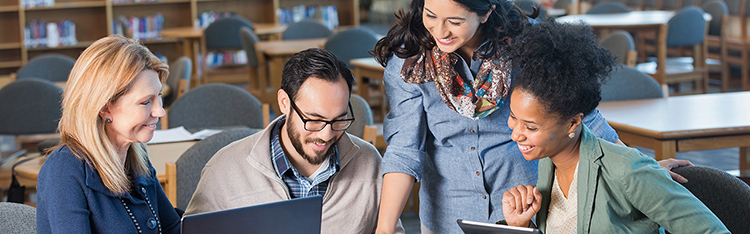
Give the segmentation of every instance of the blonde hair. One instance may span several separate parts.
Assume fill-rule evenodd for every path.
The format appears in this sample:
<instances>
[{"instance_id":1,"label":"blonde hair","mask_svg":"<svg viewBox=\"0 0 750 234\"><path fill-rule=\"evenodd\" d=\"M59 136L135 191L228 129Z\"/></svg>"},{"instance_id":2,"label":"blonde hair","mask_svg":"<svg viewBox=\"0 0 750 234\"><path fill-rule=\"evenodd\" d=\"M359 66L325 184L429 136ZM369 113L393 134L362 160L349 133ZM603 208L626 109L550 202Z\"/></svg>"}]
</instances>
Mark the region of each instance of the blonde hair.
<instances>
[{"instance_id":1,"label":"blonde hair","mask_svg":"<svg viewBox=\"0 0 750 234\"><path fill-rule=\"evenodd\" d=\"M76 156L84 160L96 170L100 176L104 185L114 193L125 193L130 191L131 183L128 177L128 171L133 171L136 176L149 174L149 164L145 149L145 145L141 143L134 143L129 146L124 166L119 158L114 144L108 139L104 126L105 122L100 116L100 111L108 104L114 104L119 98L130 90L136 76L144 70L152 70L158 73L159 78L162 84L168 75L168 65L159 59L137 41L116 35L112 35L98 40L86 49L78 58L70 74L63 97L62 106L62 116L59 122L58 129L61 135L61 145L67 145Z\"/></svg>"}]
</instances>

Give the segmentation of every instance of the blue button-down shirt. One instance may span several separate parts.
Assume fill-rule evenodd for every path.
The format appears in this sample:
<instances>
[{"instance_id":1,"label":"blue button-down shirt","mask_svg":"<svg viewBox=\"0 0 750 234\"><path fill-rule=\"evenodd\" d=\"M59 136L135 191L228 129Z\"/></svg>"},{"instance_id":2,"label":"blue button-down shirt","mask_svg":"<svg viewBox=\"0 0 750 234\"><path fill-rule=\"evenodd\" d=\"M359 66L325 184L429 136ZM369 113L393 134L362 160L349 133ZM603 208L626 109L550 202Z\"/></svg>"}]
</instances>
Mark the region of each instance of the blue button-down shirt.
<instances>
[{"instance_id":1,"label":"blue button-down shirt","mask_svg":"<svg viewBox=\"0 0 750 234\"><path fill-rule=\"evenodd\" d=\"M283 116L273 128L271 138L271 149L272 159L277 175L282 178L290 192L291 198L300 198L319 195L324 197L330 178L339 170L339 163L336 145L328 156L329 160L329 167L318 175L312 180L300 174L291 164L286 157L279 140L281 128L285 122L285 118Z\"/></svg>"},{"instance_id":2,"label":"blue button-down shirt","mask_svg":"<svg viewBox=\"0 0 750 234\"><path fill-rule=\"evenodd\" d=\"M383 173L398 172L411 175L421 182L420 197L420 222L435 233L462 233L455 221L461 219L493 223L503 218L502 209L502 197L504 192L520 184L537 184L537 161L526 161L510 136L511 130L507 124L509 113L509 94L504 101L504 105L487 117L477 120L464 117L451 110L442 100L433 82L418 84L405 83L400 76L403 60L393 55L384 71L384 82L391 109L384 122L384 136L388 146L383 159ZM584 123L598 136L610 141L615 141L618 136L596 109L594 112L584 118ZM471 85L482 61L472 61L469 67L460 57L455 69Z\"/></svg>"}]
</instances>

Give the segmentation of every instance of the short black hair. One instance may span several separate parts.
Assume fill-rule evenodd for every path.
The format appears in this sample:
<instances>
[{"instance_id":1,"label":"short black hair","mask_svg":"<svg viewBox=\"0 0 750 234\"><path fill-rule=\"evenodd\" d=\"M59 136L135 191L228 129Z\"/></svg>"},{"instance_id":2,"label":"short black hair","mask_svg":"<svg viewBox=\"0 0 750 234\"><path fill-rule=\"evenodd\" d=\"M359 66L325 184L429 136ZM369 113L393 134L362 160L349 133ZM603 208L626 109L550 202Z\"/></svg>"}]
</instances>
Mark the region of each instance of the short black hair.
<instances>
[{"instance_id":1,"label":"short black hair","mask_svg":"<svg viewBox=\"0 0 750 234\"><path fill-rule=\"evenodd\" d=\"M513 90L521 89L533 95L542 105L547 113L565 119L580 113L588 115L595 109L601 99L601 85L608 76L615 64L613 55L606 49L601 46L597 36L593 32L589 25L581 23L559 23L551 19L528 27L517 37L513 39L509 51L514 69L521 69L512 80Z\"/></svg>"},{"instance_id":2,"label":"short black hair","mask_svg":"<svg viewBox=\"0 0 750 234\"><path fill-rule=\"evenodd\" d=\"M299 89L308 78L313 77L325 80L331 82L336 82L339 78L339 74L347 83L350 94L354 80L351 72L343 62L339 60L329 51L316 48L312 48L294 54L289 60L285 62L282 71L281 89L289 95L292 100L296 100L296 96Z\"/></svg>"}]
</instances>

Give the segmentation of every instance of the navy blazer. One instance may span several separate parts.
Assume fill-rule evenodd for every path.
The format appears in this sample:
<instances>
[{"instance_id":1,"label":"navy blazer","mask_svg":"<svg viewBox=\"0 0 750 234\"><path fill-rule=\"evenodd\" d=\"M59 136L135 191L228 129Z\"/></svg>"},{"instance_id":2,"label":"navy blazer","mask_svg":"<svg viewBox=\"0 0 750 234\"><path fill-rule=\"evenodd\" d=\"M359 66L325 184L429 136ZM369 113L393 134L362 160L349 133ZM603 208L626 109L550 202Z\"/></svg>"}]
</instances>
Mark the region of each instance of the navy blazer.
<instances>
[{"instance_id":1,"label":"navy blazer","mask_svg":"<svg viewBox=\"0 0 750 234\"><path fill-rule=\"evenodd\" d=\"M63 146L52 152L45 161L39 173L37 185L37 233L139 233L138 227L142 233L159 233L159 228L156 224L157 216L163 233L180 233L180 218L167 198L156 177L154 168L149 164L151 175L147 176L140 176L130 179L133 183L132 190L129 194L115 194L104 185L96 170L84 161L75 156L67 146ZM123 201L127 204L138 225L137 227L126 209ZM144 195L148 197L149 205ZM154 217L151 207L156 215Z\"/></svg>"}]
</instances>

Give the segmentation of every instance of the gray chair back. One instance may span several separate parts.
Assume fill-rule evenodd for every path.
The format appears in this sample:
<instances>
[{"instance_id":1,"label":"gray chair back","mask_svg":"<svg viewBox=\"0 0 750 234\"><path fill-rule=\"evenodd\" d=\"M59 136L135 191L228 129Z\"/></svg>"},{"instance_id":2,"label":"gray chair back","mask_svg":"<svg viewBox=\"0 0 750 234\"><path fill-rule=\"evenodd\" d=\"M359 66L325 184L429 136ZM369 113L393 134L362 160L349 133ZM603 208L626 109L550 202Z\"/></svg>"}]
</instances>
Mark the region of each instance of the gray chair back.
<instances>
[{"instance_id":1,"label":"gray chair back","mask_svg":"<svg viewBox=\"0 0 750 234\"><path fill-rule=\"evenodd\" d=\"M683 46L695 45L704 42L706 22L703 16L703 10L695 6L688 6L681 10L668 21L667 44L668 47Z\"/></svg>"},{"instance_id":2,"label":"gray chair back","mask_svg":"<svg viewBox=\"0 0 750 234\"><path fill-rule=\"evenodd\" d=\"M190 82L192 71L192 63L191 59L185 56L182 56L175 61L170 67L169 71L170 71L169 75L165 83L170 87L170 94L164 98L163 103L166 107L170 106L176 99L178 95L179 89L179 84L180 80L185 80L188 86L187 92L189 89Z\"/></svg>"},{"instance_id":3,"label":"gray chair back","mask_svg":"<svg viewBox=\"0 0 750 234\"><path fill-rule=\"evenodd\" d=\"M643 8L646 9L656 9L658 6L658 0L643 0Z\"/></svg>"},{"instance_id":4,"label":"gray chair back","mask_svg":"<svg viewBox=\"0 0 750 234\"><path fill-rule=\"evenodd\" d=\"M703 6L703 10L707 13L711 15L712 19L709 23L708 35L717 36L721 36L723 21L723 16L730 14L727 5L723 1L715 0L708 3Z\"/></svg>"},{"instance_id":5,"label":"gray chair back","mask_svg":"<svg viewBox=\"0 0 750 234\"><path fill-rule=\"evenodd\" d=\"M556 0L554 4L553 3L553 8L558 9L567 9L567 7L571 4L571 0Z\"/></svg>"},{"instance_id":6,"label":"gray chair back","mask_svg":"<svg viewBox=\"0 0 750 234\"><path fill-rule=\"evenodd\" d=\"M210 50L221 50L242 48L242 44L239 33L241 28L244 27L253 28L252 24L246 19L239 16L233 16L229 17L218 19L210 24L204 31L206 48Z\"/></svg>"},{"instance_id":7,"label":"gray chair back","mask_svg":"<svg viewBox=\"0 0 750 234\"><path fill-rule=\"evenodd\" d=\"M282 39L285 40L305 39L322 38L326 38L332 35L334 33L327 26L317 21L310 19L307 19L291 24L287 27L282 34Z\"/></svg>"},{"instance_id":8,"label":"gray chair back","mask_svg":"<svg viewBox=\"0 0 750 234\"><path fill-rule=\"evenodd\" d=\"M728 7L728 13L731 15L735 16L739 16L741 7L741 3L746 0L723 0L726 4ZM745 10L746 14L750 13L750 12L746 11ZM747 2L746 5L748 5Z\"/></svg>"},{"instance_id":9,"label":"gray chair back","mask_svg":"<svg viewBox=\"0 0 750 234\"><path fill-rule=\"evenodd\" d=\"M678 10L678 1L681 1L679 0L662 0L662 10Z\"/></svg>"},{"instance_id":10,"label":"gray chair back","mask_svg":"<svg viewBox=\"0 0 750 234\"><path fill-rule=\"evenodd\" d=\"M258 59L256 51L255 44L261 40L258 37L251 28L245 27L240 28L240 35L242 44L242 48L243 48L247 55L247 65L253 68L258 68Z\"/></svg>"},{"instance_id":11,"label":"gray chair back","mask_svg":"<svg viewBox=\"0 0 750 234\"><path fill-rule=\"evenodd\" d=\"M698 3L702 0L681 0L681 7L691 6L697 6L701 7L700 6Z\"/></svg>"},{"instance_id":12,"label":"gray chair back","mask_svg":"<svg viewBox=\"0 0 750 234\"><path fill-rule=\"evenodd\" d=\"M631 11L628 6L622 3L618 2L602 2L597 4L587 11L586 14L607 14L622 13L626 13Z\"/></svg>"},{"instance_id":13,"label":"gray chair back","mask_svg":"<svg viewBox=\"0 0 750 234\"><path fill-rule=\"evenodd\" d=\"M342 61L350 67L349 60L357 58L371 57L368 51L374 47L378 40L378 39L375 33L365 28L359 27L357 28L353 28L341 31L335 34L325 42L325 49L331 52L341 61Z\"/></svg>"},{"instance_id":14,"label":"gray chair back","mask_svg":"<svg viewBox=\"0 0 750 234\"><path fill-rule=\"evenodd\" d=\"M611 73L609 77L601 87L601 92L602 102L607 101L617 101L641 99L655 98L659 98L663 97L663 92L660 84L648 75L639 71L634 68L622 65L618 65Z\"/></svg>"},{"instance_id":15,"label":"gray chair back","mask_svg":"<svg viewBox=\"0 0 750 234\"><path fill-rule=\"evenodd\" d=\"M537 21L541 21L546 19L546 10L543 6L536 2L531 0L514 0L515 4L527 14L529 14L533 12L533 7L538 7L540 12L537 18L536 19Z\"/></svg>"},{"instance_id":16,"label":"gray chair back","mask_svg":"<svg viewBox=\"0 0 750 234\"><path fill-rule=\"evenodd\" d=\"M731 233L750 233L750 223L747 219L750 215L750 187L740 179L721 170L709 167L691 166L673 168L672 171L688 179L687 183L681 184L686 188L696 197L700 200L721 220Z\"/></svg>"},{"instance_id":17,"label":"gray chair back","mask_svg":"<svg viewBox=\"0 0 750 234\"><path fill-rule=\"evenodd\" d=\"M18 69L16 76L17 79L34 78L45 79L54 82L64 82L68 80L68 77L74 65L76 60L66 55L58 54L45 54L33 58L25 65Z\"/></svg>"},{"instance_id":18,"label":"gray chair back","mask_svg":"<svg viewBox=\"0 0 750 234\"><path fill-rule=\"evenodd\" d=\"M364 126L369 125L374 125L373 114L368 103L367 103L365 99L358 95L352 94L350 98L350 102L354 113L355 120L350 127L345 131L360 138L362 138L364 134Z\"/></svg>"},{"instance_id":19,"label":"gray chair back","mask_svg":"<svg viewBox=\"0 0 750 234\"><path fill-rule=\"evenodd\" d=\"M617 56L616 61L621 64L625 64L626 62L628 51L635 51L635 43L633 37L626 31L618 30L613 32L608 35L601 41L601 45L609 50Z\"/></svg>"},{"instance_id":20,"label":"gray chair back","mask_svg":"<svg viewBox=\"0 0 750 234\"><path fill-rule=\"evenodd\" d=\"M644 0L627 0L623 3L629 7L629 9L636 9L638 10L642 8L642 1Z\"/></svg>"},{"instance_id":21,"label":"gray chair back","mask_svg":"<svg viewBox=\"0 0 750 234\"><path fill-rule=\"evenodd\" d=\"M200 86L189 91L176 100L168 110L168 127L171 128L182 126L188 129L199 129L223 127L236 126L244 126L259 129L263 128L262 109L260 101L248 92L236 86L222 83L213 83Z\"/></svg>"},{"instance_id":22,"label":"gray chair back","mask_svg":"<svg viewBox=\"0 0 750 234\"><path fill-rule=\"evenodd\" d=\"M0 89L0 122L0 134L14 135L29 134L38 134L55 133L61 116L62 89L51 82L47 80L32 78L28 78L14 81Z\"/></svg>"},{"instance_id":23,"label":"gray chair back","mask_svg":"<svg viewBox=\"0 0 750 234\"><path fill-rule=\"evenodd\" d=\"M201 172L205 165L213 156L217 152L225 146L233 142L251 135L259 131L255 129L245 128L237 128L223 131L217 134L208 137L198 142L183 153L175 163L176 167L176 190L177 194L176 206L184 210L188 205L197 186L201 176Z\"/></svg>"},{"instance_id":24,"label":"gray chair back","mask_svg":"<svg viewBox=\"0 0 750 234\"><path fill-rule=\"evenodd\" d=\"M36 234L36 208L24 204L5 202L0 202L0 233L27 234Z\"/></svg>"}]
</instances>

